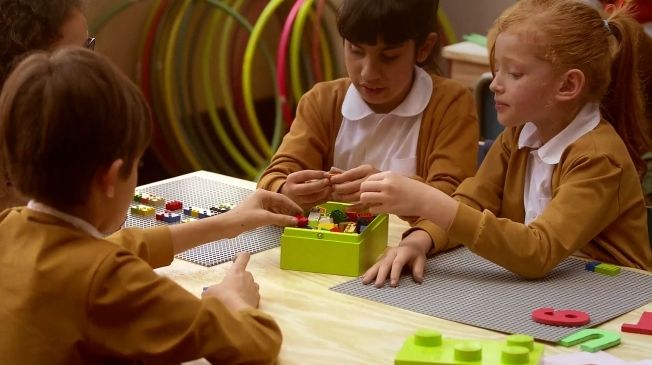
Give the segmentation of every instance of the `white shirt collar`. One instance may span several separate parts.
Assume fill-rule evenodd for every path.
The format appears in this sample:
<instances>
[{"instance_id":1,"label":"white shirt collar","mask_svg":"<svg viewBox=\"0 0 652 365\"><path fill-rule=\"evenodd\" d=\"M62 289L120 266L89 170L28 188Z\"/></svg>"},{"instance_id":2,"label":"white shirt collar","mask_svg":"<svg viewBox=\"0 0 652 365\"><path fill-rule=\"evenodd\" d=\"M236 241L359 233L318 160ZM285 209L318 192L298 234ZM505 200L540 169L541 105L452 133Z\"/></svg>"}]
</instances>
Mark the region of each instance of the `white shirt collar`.
<instances>
[{"instance_id":1,"label":"white shirt collar","mask_svg":"<svg viewBox=\"0 0 652 365\"><path fill-rule=\"evenodd\" d=\"M106 236L101 233L95 227L86 221L82 219L63 212L51 207L33 200L30 200L27 205L28 209L50 215L58 218L66 222L83 231L96 238L102 238Z\"/></svg>"},{"instance_id":2,"label":"white shirt collar","mask_svg":"<svg viewBox=\"0 0 652 365\"><path fill-rule=\"evenodd\" d=\"M525 147L538 148L537 152L541 160L547 164L558 164L565 149L582 136L595 128L599 123L601 119L600 109L598 103L587 103L568 126L542 146L537 130L537 127L531 122L526 123L519 136L518 146L519 150Z\"/></svg>"},{"instance_id":3,"label":"white shirt collar","mask_svg":"<svg viewBox=\"0 0 652 365\"><path fill-rule=\"evenodd\" d=\"M424 70L419 67L415 66L414 79L411 90L401 104L389 113L401 117L409 117L418 115L425 109L428 104L433 88L433 84L431 76ZM363 99L353 84L351 84L348 89L342 105L342 113L343 117L349 120L360 120L372 114L376 114Z\"/></svg>"}]
</instances>

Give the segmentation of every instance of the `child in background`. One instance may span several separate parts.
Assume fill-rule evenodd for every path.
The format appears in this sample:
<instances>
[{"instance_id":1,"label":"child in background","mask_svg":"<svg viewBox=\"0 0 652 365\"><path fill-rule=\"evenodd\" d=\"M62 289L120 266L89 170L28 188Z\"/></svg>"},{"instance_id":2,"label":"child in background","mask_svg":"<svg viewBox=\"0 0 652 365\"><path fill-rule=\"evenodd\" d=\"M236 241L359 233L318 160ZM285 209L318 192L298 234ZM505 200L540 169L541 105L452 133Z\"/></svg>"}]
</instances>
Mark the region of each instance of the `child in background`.
<instances>
[{"instance_id":1,"label":"child in background","mask_svg":"<svg viewBox=\"0 0 652 365\"><path fill-rule=\"evenodd\" d=\"M380 171L392 171L418 179L446 193L452 193L461 181L475 173L479 133L473 97L465 87L454 81L429 74L426 68L433 68L438 0L343 0L337 18L338 29L343 39L344 60L349 77L318 84L301 98L292 126L258 183L259 187L284 194L306 209L329 200L355 202L359 200L360 184L370 175ZM447 240L444 232L430 222L421 219L404 236L403 242L425 245L434 242L442 249ZM331 176L326 172L332 168L343 173Z\"/></svg>"},{"instance_id":2,"label":"child in background","mask_svg":"<svg viewBox=\"0 0 652 365\"><path fill-rule=\"evenodd\" d=\"M652 271L652 256L646 227L646 212L639 177L644 168L639 153L649 147L647 137L640 132L644 114L640 86L637 73L634 24L622 8L614 11L606 20L595 8L574 0L521 0L504 12L490 32L490 59L494 75L492 84L499 120L506 128L494 143L475 177L465 180L452 196L426 185L393 173L381 173L370 177L362 186L361 202L374 205L371 211L426 217L446 231L451 240L527 279L542 277L570 255L578 255L601 261ZM419 247L401 245L389 251L363 276L363 282L382 286L389 275L391 285L397 285L402 268L411 265L414 277L422 278L426 256L438 248L428 245ZM601 106L608 89L613 89L613 100Z\"/></svg>"},{"instance_id":3,"label":"child in background","mask_svg":"<svg viewBox=\"0 0 652 365\"><path fill-rule=\"evenodd\" d=\"M82 11L82 0L0 0L0 89L12 67L28 53L35 50L53 50L60 47L69 45L90 47L94 46L94 39L88 36L87 23ZM6 172L2 162L0 162L0 211L10 207L27 204L27 199L17 195L6 176Z\"/></svg>"},{"instance_id":4,"label":"child in background","mask_svg":"<svg viewBox=\"0 0 652 365\"><path fill-rule=\"evenodd\" d=\"M70 48L48 53L37 53L25 59L9 77L0 96L0 137L10 176L19 193L32 198L27 207L4 210L0 218L0 364L36 364L177 363L202 357L219 364L269 364L274 362L281 345L281 332L272 318L257 310L259 299L258 286L246 269L248 255L239 256L221 283L208 288L200 300L170 280L157 274L151 269L170 264L174 254L210 241L235 236L247 230L268 224L293 225L301 208L282 195L259 190L228 213L189 223L148 229L125 229L105 238L122 225L136 186L139 160L150 139L151 118L146 103L136 86L103 57L82 48Z\"/></svg>"}]
</instances>

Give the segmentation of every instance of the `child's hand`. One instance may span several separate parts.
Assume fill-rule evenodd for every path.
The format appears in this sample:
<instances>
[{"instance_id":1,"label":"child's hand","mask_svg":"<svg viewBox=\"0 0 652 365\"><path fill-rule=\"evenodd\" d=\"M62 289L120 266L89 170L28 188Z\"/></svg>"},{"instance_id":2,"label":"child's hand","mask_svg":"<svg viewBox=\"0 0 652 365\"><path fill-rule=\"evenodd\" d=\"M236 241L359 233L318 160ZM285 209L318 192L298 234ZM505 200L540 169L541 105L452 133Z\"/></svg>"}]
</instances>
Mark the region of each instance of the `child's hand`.
<instances>
[{"instance_id":1,"label":"child's hand","mask_svg":"<svg viewBox=\"0 0 652 365\"><path fill-rule=\"evenodd\" d=\"M247 216L246 221L241 224L253 225L249 229L267 225L288 226L293 226L297 224L297 220L294 216L302 213L303 209L290 199L282 194L276 193L261 189L260 188L230 211L236 214L242 214Z\"/></svg>"},{"instance_id":2,"label":"child's hand","mask_svg":"<svg viewBox=\"0 0 652 365\"><path fill-rule=\"evenodd\" d=\"M379 172L380 171L370 165L366 164L332 176L330 180L334 191L333 200L345 202L356 202L360 200L360 185L370 176Z\"/></svg>"},{"instance_id":3,"label":"child's hand","mask_svg":"<svg viewBox=\"0 0 652 365\"><path fill-rule=\"evenodd\" d=\"M426 254L429 250L431 245L431 240L428 234L423 231L418 230L413 232L395 247L388 248L384 254L363 276L363 284L368 284L374 281L374 286L379 288L383 287L389 275L390 284L393 288L397 286L402 272L406 266L412 269L412 276L415 282L420 283L423 281L424 271L426 260Z\"/></svg>"},{"instance_id":4,"label":"child's hand","mask_svg":"<svg viewBox=\"0 0 652 365\"><path fill-rule=\"evenodd\" d=\"M429 191L434 189L426 184L399 174L394 172L383 172L370 176L366 181L361 184L361 191L360 202L369 206L371 213L390 213L401 216L420 216L420 208L427 204L436 204L426 199Z\"/></svg>"},{"instance_id":5,"label":"child's hand","mask_svg":"<svg viewBox=\"0 0 652 365\"><path fill-rule=\"evenodd\" d=\"M417 216L430 220L447 231L452 223L459 207L459 202L439 190L424 183L393 172L383 172L370 176L361 186L361 192L360 203L368 205L370 212L374 214L383 213L389 213L405 217Z\"/></svg>"},{"instance_id":6,"label":"child's hand","mask_svg":"<svg viewBox=\"0 0 652 365\"><path fill-rule=\"evenodd\" d=\"M282 187L280 192L291 199L298 204L304 209L308 209L327 201L331 194L332 190L330 185L329 176L327 172L315 170L303 170L297 172L291 173L287 178L285 183Z\"/></svg>"},{"instance_id":7,"label":"child's hand","mask_svg":"<svg viewBox=\"0 0 652 365\"><path fill-rule=\"evenodd\" d=\"M226 307L234 311L244 310L251 308L257 308L260 300L259 285L255 282L251 273L245 270L250 257L249 253L240 253L237 257L224 278L221 283L207 288L202 294L202 296L212 296L217 298L224 303Z\"/></svg>"}]
</instances>

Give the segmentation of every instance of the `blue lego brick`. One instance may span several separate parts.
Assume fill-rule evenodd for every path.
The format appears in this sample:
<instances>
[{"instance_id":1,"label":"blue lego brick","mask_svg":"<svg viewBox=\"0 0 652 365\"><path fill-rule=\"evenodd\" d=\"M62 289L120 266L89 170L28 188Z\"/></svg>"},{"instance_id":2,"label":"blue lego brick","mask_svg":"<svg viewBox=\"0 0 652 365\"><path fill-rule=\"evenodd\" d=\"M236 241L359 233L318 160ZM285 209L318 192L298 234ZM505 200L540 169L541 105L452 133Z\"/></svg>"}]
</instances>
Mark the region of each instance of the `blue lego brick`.
<instances>
[{"instance_id":1,"label":"blue lego brick","mask_svg":"<svg viewBox=\"0 0 652 365\"><path fill-rule=\"evenodd\" d=\"M601 262L597 261L591 261L586 263L585 268L588 271L594 272L595 271L595 267L601 264Z\"/></svg>"}]
</instances>

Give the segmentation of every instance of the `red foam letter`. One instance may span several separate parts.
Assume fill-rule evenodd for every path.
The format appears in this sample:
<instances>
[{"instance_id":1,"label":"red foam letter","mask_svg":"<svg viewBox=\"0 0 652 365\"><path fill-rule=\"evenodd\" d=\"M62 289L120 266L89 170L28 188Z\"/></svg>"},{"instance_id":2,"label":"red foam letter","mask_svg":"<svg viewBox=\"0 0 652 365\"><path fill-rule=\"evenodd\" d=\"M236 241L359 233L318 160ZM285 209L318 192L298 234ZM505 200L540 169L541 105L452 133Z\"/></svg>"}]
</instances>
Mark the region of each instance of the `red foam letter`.
<instances>
[{"instance_id":1,"label":"red foam letter","mask_svg":"<svg viewBox=\"0 0 652 365\"><path fill-rule=\"evenodd\" d=\"M535 322L545 324L556 326L560 326L577 327L590 323L590 316L585 312L573 310L562 310L556 311L552 308L547 308L538 308L532 312L532 318Z\"/></svg>"},{"instance_id":2,"label":"red foam letter","mask_svg":"<svg viewBox=\"0 0 652 365\"><path fill-rule=\"evenodd\" d=\"M621 331L635 333L652 335L652 312L644 312L641 317L639 321L636 325L632 324L623 324L621 327Z\"/></svg>"}]
</instances>

